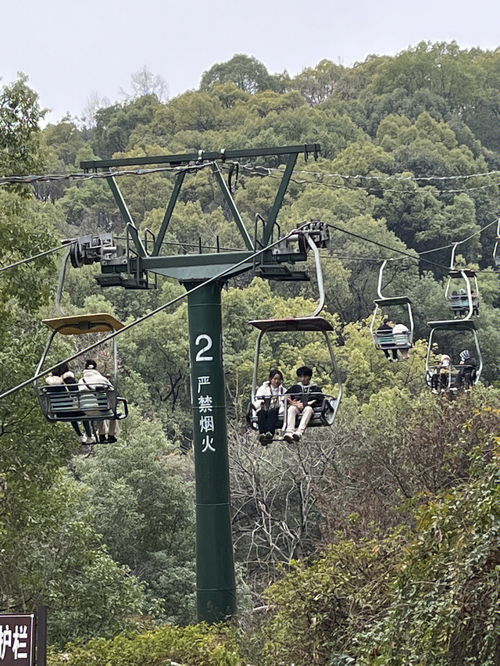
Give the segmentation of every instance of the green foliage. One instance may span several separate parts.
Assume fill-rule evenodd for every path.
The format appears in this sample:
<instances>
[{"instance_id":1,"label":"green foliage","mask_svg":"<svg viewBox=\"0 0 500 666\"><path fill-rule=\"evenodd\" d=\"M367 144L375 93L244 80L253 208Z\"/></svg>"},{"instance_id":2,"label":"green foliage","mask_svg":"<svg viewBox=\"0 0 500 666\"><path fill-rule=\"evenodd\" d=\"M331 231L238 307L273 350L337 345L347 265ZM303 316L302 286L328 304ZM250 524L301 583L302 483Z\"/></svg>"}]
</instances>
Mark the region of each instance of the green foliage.
<instances>
[{"instance_id":1,"label":"green foliage","mask_svg":"<svg viewBox=\"0 0 500 666\"><path fill-rule=\"evenodd\" d=\"M234 630L221 626L209 626L201 624L183 628L166 626L137 635L131 634L120 635L111 640L100 639L91 641L85 646L70 646L63 654L52 653L49 658L48 666L101 666L105 664L116 666L157 666L178 663L184 666L237 666L243 663L238 654L238 647Z\"/></svg>"},{"instance_id":2,"label":"green foliage","mask_svg":"<svg viewBox=\"0 0 500 666\"><path fill-rule=\"evenodd\" d=\"M111 158L114 153L126 151L130 134L137 124L146 123L151 120L156 109L159 105L159 101L155 95L146 95L122 105L116 104L110 107L99 109L96 113L96 125L94 135L93 148L96 154L102 159Z\"/></svg>"},{"instance_id":3,"label":"green foliage","mask_svg":"<svg viewBox=\"0 0 500 666\"><path fill-rule=\"evenodd\" d=\"M498 208L498 186L492 176L468 176L498 168L498 51L462 50L456 44L422 43L393 57L372 56L348 69L325 60L295 76L270 74L262 63L241 53L203 74L200 89L163 102L160 80L145 70L133 76L133 96L96 112L95 125L82 129L69 117L40 131L38 99L22 77L0 91L0 172L20 174L71 170L83 160L320 142L320 159L299 159L278 219L283 233L310 219L321 219L377 242L377 246L332 229L329 249L322 250L327 318L335 329L335 350L344 381L344 401L334 428L312 431L296 446L257 447L242 423L250 390L255 334L248 320L312 313L317 297L317 283L276 284L240 275L223 294L235 549L247 596L261 607L263 589L278 578L279 563L291 568L268 592L273 607L244 638L241 645L266 644L267 663L402 663L429 664L491 662L491 628L493 544L491 473L482 461L492 446L498 395L483 386L450 402L433 398L423 383L427 321L449 316L444 291L450 248L424 255L433 265L406 260L389 261L382 293L409 296L413 304L416 342L408 361L391 363L373 345L368 328L381 260L395 257L390 247L415 255L472 235L461 247L459 260L480 268L481 312L478 324L486 384L495 382L500 329L498 322L498 278L490 268L495 225L479 234ZM0 593L4 606L31 609L33 604L49 600L52 638L61 647L66 641L113 634L132 625L146 628L156 621L191 622L194 616L192 462L177 452L191 444L191 421L185 305L177 305L134 328L120 339L120 389L133 406L117 442L81 458L69 427L46 424L27 390L0 405L0 490ZM123 232L123 221L104 180L36 185L34 198L25 185L0 190L1 266L56 245L58 238L100 231ZM46 337L38 320L53 313L49 301L55 287L58 258L48 257L2 274L0 285L0 371L4 389L31 376ZM52 658L64 663L240 663L232 630L166 627L155 632L93 643ZM168 255L217 248L242 248L242 241L209 169L187 175L161 250ZM133 292L112 288L103 293L93 279L97 267L88 266L68 274L62 303L67 312L104 310L128 322L183 292L177 282L163 278L157 291ZM263 343L260 382L271 365L280 367L289 386L300 363L313 366L316 381L334 394L327 351L318 335L271 336ZM256 214L268 218L284 166L279 157L270 157L241 168L234 198L251 235ZM140 229L158 233L173 184L172 173L158 173L119 179L130 212ZM439 349L456 355L469 341L443 334ZM70 347L67 342L54 349L54 358ZM264 663L259 650L246 661ZM403 321L403 311L383 313ZM69 481L62 470L69 466L75 478Z\"/></svg>"},{"instance_id":4,"label":"green foliage","mask_svg":"<svg viewBox=\"0 0 500 666\"><path fill-rule=\"evenodd\" d=\"M417 522L414 534L405 549L398 574L394 581L391 603L387 613L368 630L361 640L362 663L385 664L401 663L414 664L452 665L479 664L486 666L495 664L497 655L497 638L493 619L498 602L498 523L499 497L495 466L479 463L480 469L476 471L472 483L445 493L422 507L416 514Z\"/></svg>"},{"instance_id":5,"label":"green foliage","mask_svg":"<svg viewBox=\"0 0 500 666\"><path fill-rule=\"evenodd\" d=\"M300 562L293 563L289 571L266 592L273 614L264 629L267 640L265 649L266 663L369 664L494 664L496 644L493 618L497 601L498 529L498 487L495 483L495 466L489 461L493 437L472 421L478 418L484 421L498 416L498 409L478 405L470 419L461 420L462 437L450 445L449 454L456 447L462 450L462 471L456 468L464 481L451 490L443 479L440 483L442 490L425 499L415 513L416 524L410 529L398 529L383 537L344 540L340 533L321 557L308 566ZM464 437L472 432L481 445L470 448L465 444ZM445 469L453 460L448 453L434 469ZM360 516L354 513L349 517L353 525L359 524ZM441 418L451 411L443 405ZM386 434L390 437L394 432L389 424ZM436 431L428 424L430 433Z\"/></svg>"},{"instance_id":6,"label":"green foliage","mask_svg":"<svg viewBox=\"0 0 500 666\"><path fill-rule=\"evenodd\" d=\"M5 175L22 175L36 173L43 171L45 160L41 150L41 132L39 124L45 113L39 108L38 96L27 84L27 77L21 74L14 83L0 88L0 174Z\"/></svg>"},{"instance_id":7,"label":"green foliage","mask_svg":"<svg viewBox=\"0 0 500 666\"><path fill-rule=\"evenodd\" d=\"M331 545L324 555L308 567L302 562L293 562L288 573L266 591L266 596L274 611L271 620L264 630L267 640L265 648L265 663L269 665L295 663L312 663L316 664L343 663L342 659L354 655L351 647L356 631L363 627L370 618L384 612L387 605L390 585L394 572L396 555L404 541L400 535L394 534L386 540L371 539L356 543L350 540Z\"/></svg>"},{"instance_id":8,"label":"green foliage","mask_svg":"<svg viewBox=\"0 0 500 666\"><path fill-rule=\"evenodd\" d=\"M87 515L80 508L86 491L78 484L58 474L54 483L37 489L30 483L30 494L9 478L3 504L3 520L0 541L2 560L0 583L2 608L29 612L38 605L45 604L49 609L51 640L62 647L67 640L112 634L130 625L125 616L142 612L144 598L140 583L130 575L127 569L116 564L103 548L99 537L90 525Z\"/></svg>"},{"instance_id":9,"label":"green foliage","mask_svg":"<svg viewBox=\"0 0 500 666\"><path fill-rule=\"evenodd\" d=\"M215 85L228 82L232 82L240 89L250 93L258 92L273 88L272 80L265 66L255 58L247 56L243 54L236 54L228 62L215 64L208 71L203 74L200 85L200 90L204 91L209 90Z\"/></svg>"},{"instance_id":10,"label":"green foliage","mask_svg":"<svg viewBox=\"0 0 500 666\"><path fill-rule=\"evenodd\" d=\"M170 621L185 623L193 620L194 566L194 517L191 482L192 472L185 458L167 442L159 423L141 422L134 410L120 433L120 441L114 444L98 448L94 456L77 461L75 466L79 480L88 487L84 501L96 530L101 534L111 556L115 561L127 566L137 577L146 583L146 591L150 600L158 600L161 610L155 613Z\"/></svg>"}]
</instances>

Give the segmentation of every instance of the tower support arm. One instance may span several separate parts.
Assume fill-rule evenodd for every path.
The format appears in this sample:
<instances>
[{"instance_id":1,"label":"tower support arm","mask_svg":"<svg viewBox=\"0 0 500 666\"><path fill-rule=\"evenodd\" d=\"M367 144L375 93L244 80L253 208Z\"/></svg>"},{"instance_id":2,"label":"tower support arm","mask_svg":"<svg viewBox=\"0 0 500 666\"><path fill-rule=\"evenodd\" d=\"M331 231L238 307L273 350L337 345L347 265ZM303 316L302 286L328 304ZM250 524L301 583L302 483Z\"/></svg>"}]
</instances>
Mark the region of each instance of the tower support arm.
<instances>
[{"instance_id":1,"label":"tower support arm","mask_svg":"<svg viewBox=\"0 0 500 666\"><path fill-rule=\"evenodd\" d=\"M297 160L298 153L291 153L288 157L285 170L282 177L273 205L265 225L264 236L262 242L264 246L268 244L272 236L274 225L277 219L278 214L283 202L283 199L285 194Z\"/></svg>"},{"instance_id":2,"label":"tower support arm","mask_svg":"<svg viewBox=\"0 0 500 666\"><path fill-rule=\"evenodd\" d=\"M246 149L238 150L225 150L208 152L200 151L196 153L128 158L86 161L80 162L80 167L85 170L93 170L129 166L162 164L174 166L204 161L246 158L265 156L279 156L293 154L312 154L316 158L320 151L320 144L314 143L279 147Z\"/></svg>"},{"instance_id":3,"label":"tower support arm","mask_svg":"<svg viewBox=\"0 0 500 666\"><path fill-rule=\"evenodd\" d=\"M142 257L147 254L139 234L139 232L124 200L120 190L113 176L111 176L106 178L116 203L125 222L136 247L137 254Z\"/></svg>"},{"instance_id":4,"label":"tower support arm","mask_svg":"<svg viewBox=\"0 0 500 666\"><path fill-rule=\"evenodd\" d=\"M225 201L229 208L238 228L248 250L253 250L253 243L251 238L239 213L232 195L223 178L218 166L215 162L212 166L212 170L222 192Z\"/></svg>"}]
</instances>

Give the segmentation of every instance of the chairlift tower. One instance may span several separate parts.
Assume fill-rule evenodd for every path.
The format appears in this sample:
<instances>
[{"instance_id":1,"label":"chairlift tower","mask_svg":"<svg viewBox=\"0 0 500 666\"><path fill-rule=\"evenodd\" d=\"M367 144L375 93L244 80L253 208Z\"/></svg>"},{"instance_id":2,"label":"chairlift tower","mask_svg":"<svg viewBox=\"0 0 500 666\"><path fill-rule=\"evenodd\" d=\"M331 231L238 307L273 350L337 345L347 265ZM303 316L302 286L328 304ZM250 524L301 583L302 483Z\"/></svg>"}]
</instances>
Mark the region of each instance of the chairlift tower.
<instances>
[{"instance_id":1,"label":"chairlift tower","mask_svg":"<svg viewBox=\"0 0 500 666\"><path fill-rule=\"evenodd\" d=\"M173 187L157 237L148 231L143 241L113 175L106 178L126 226L126 247L118 247L108 237L105 242L97 238L102 273L96 278L101 286L121 286L128 289L144 289L149 287L149 274L173 277L188 289L200 287L188 296L188 308L196 490L196 540L197 608L199 621L218 622L232 617L236 611L234 564L231 528L230 495L222 337L221 290L225 282L232 277L251 270L264 278L282 280L308 280L307 273L290 270L287 264L307 260L307 245L299 235L294 243L287 241L263 252L257 259L252 255L279 239L278 215L299 154L317 159L320 149L318 143L294 146L170 155L80 162L81 168L88 172L104 172L125 167L165 166L177 169ZM244 248L236 251L202 253L201 243L199 253L171 255L162 255L162 247L180 191L190 168L194 171L208 164L221 191L227 214L233 219L240 233ZM278 157L285 162L285 168L272 205L265 219L258 215L251 235L240 215L230 187L225 181L219 165L239 160L267 156ZM86 249L75 244L72 258L73 266L82 261L93 245L91 238ZM203 283L225 271L224 276L207 284Z\"/></svg>"}]
</instances>

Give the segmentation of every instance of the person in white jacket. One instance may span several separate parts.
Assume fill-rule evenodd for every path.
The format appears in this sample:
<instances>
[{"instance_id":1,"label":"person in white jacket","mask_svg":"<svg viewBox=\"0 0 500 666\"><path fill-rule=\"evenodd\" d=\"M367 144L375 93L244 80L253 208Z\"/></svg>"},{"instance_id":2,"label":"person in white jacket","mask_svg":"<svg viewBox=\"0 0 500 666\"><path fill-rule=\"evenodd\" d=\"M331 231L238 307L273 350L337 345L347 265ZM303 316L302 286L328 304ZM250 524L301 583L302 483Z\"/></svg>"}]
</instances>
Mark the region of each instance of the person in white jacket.
<instances>
[{"instance_id":1,"label":"person in white jacket","mask_svg":"<svg viewBox=\"0 0 500 666\"><path fill-rule=\"evenodd\" d=\"M396 323L393 327L392 331L393 335L401 335L403 334L408 335L408 340L410 331L406 325L401 323ZM409 351L410 347L399 347L398 350L401 354L402 358L406 360L409 358ZM395 354L397 355L397 350Z\"/></svg>"},{"instance_id":2,"label":"person in white jacket","mask_svg":"<svg viewBox=\"0 0 500 666\"><path fill-rule=\"evenodd\" d=\"M80 390L94 390L103 387L112 387L110 380L100 373L97 369L97 364L95 360L91 359L86 361L82 377L78 383ZM98 421L94 424L96 428L100 442L107 442L112 443L117 441L116 435L117 431L117 422L115 419Z\"/></svg>"},{"instance_id":3,"label":"person in white jacket","mask_svg":"<svg viewBox=\"0 0 500 666\"><path fill-rule=\"evenodd\" d=\"M272 442L279 415L284 413L284 398L279 397L284 395L286 390L283 385L283 374L277 369L272 369L269 375L269 379L262 384L257 390L255 398L254 406L257 416L259 431L259 440L264 447L267 443Z\"/></svg>"}]
</instances>

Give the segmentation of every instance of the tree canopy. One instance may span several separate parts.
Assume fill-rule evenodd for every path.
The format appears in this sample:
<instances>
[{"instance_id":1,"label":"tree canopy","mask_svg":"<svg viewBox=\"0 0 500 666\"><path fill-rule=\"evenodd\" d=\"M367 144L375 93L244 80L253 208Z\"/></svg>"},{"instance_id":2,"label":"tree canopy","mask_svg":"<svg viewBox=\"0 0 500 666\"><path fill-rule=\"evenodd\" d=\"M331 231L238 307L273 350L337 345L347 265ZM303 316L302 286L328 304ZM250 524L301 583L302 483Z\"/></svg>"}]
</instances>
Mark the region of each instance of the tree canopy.
<instances>
[{"instance_id":1,"label":"tree canopy","mask_svg":"<svg viewBox=\"0 0 500 666\"><path fill-rule=\"evenodd\" d=\"M320 143L321 155L298 159L278 220L282 234L313 218L331 224L329 247L321 250L326 299L324 315L334 328L334 348L346 390L335 427L311 430L299 445L262 447L244 425L252 378L255 333L248 320L302 315L313 311L318 289L311 260L302 266L313 276L310 282L281 284L246 273L229 282L223 293L224 346L234 538L241 628L185 626L194 622L194 481L186 306L180 302L120 337L120 389L132 410L115 443L83 451L69 428L44 422L33 393L26 389L0 405L0 607L31 611L38 603L49 605L52 665L180 663L234 664L255 663L494 665L496 647L491 619L495 601L498 489L493 482L497 450L499 314L498 278L492 256L498 210L500 52L461 48L455 43L421 43L392 57L373 55L349 68L325 59L295 75L272 73L253 56L240 54L203 72L199 88L168 99L162 81L146 68L133 76L131 93L113 103L101 101L83 121L68 117L40 128L43 110L24 76L0 89L0 175L74 171L82 160ZM0 263L1 267L58 245L59 239L107 231L123 237L126 226L103 179L0 186ZM485 367L478 387L449 401L431 394L424 381L429 320L452 317L444 294L452 244L462 240L455 260L478 272L481 301L477 327ZM41 319L52 315L62 252L3 272L0 279L1 384L3 390L30 377L46 341ZM161 250L171 255L242 248L242 240L209 169L187 174ZM109 311L127 323L184 292L176 281L160 277L156 289L137 291L98 287L95 265L67 271L61 296L64 312ZM374 347L369 328L380 265L387 258L383 294L408 296L413 304L416 340L408 361L390 362ZM257 215L268 217L285 166L278 156L242 162L230 179L235 201L251 236ZM119 176L124 199L141 235L158 233L174 183L171 172ZM325 346L311 335L265 341L263 371L279 366L290 386L298 365L311 365L317 383L334 392ZM437 352L457 354L469 340L442 337ZM230 164L220 163L226 181ZM78 375L83 361L71 364Z\"/></svg>"}]
</instances>

